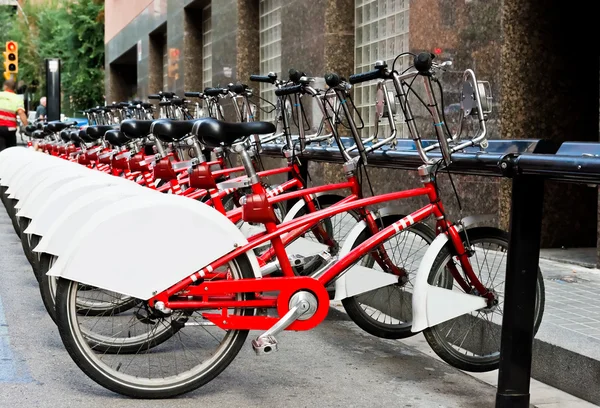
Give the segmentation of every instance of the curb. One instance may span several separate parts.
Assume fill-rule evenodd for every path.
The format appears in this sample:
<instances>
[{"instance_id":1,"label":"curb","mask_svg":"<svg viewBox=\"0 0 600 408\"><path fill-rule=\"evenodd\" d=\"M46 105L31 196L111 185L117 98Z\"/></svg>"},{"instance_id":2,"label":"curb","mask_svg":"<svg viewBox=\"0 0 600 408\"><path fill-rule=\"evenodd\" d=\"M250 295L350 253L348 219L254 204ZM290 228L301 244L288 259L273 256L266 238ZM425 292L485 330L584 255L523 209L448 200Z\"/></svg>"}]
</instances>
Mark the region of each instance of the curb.
<instances>
[{"instance_id":1,"label":"curb","mask_svg":"<svg viewBox=\"0 0 600 408\"><path fill-rule=\"evenodd\" d=\"M534 339L533 346L532 377L539 381L594 404L600 405L600 388L597 383L600 378L600 361L596 359L539 339Z\"/></svg>"}]
</instances>

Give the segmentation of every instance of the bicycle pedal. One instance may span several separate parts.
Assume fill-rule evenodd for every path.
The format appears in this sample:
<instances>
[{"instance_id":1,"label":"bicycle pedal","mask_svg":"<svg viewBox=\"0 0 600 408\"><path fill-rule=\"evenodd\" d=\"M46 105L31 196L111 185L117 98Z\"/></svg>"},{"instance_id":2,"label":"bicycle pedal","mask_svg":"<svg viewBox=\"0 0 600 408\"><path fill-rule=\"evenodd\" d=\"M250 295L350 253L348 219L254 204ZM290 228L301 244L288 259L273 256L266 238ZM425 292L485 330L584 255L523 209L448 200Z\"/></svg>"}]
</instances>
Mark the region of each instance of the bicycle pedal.
<instances>
[{"instance_id":1,"label":"bicycle pedal","mask_svg":"<svg viewBox=\"0 0 600 408\"><path fill-rule=\"evenodd\" d=\"M277 341L273 336L267 336L263 337L259 337L253 340L252 341L252 346L257 355L266 355L278 350Z\"/></svg>"}]
</instances>

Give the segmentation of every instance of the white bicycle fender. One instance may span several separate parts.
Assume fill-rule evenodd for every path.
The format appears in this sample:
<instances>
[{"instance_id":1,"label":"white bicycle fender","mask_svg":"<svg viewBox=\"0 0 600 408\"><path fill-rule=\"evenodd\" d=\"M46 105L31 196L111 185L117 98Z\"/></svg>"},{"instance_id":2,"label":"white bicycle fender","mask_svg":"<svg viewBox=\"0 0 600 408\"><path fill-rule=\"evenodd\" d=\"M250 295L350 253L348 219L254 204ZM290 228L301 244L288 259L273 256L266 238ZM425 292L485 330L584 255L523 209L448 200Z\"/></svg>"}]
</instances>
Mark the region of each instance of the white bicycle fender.
<instances>
[{"instance_id":1,"label":"white bicycle fender","mask_svg":"<svg viewBox=\"0 0 600 408\"><path fill-rule=\"evenodd\" d=\"M439 253L449 240L447 234L440 234L435 239L426 252L421 262L416 276L413 282L414 286L412 298L413 316L412 332L417 333L427 328L444 322L467 313L486 307L486 302L484 298L467 294L463 292L446 289L428 284L428 276ZM479 216L468 217L463 220L465 228L489 216Z\"/></svg>"},{"instance_id":2,"label":"white bicycle fender","mask_svg":"<svg viewBox=\"0 0 600 408\"><path fill-rule=\"evenodd\" d=\"M33 154L19 154L11 157L7 162L0 179L0 184L3 186L13 186L17 180L21 177L24 171L28 168L30 164L36 161L45 161L45 158L40 158L41 155Z\"/></svg>"},{"instance_id":3,"label":"white bicycle fender","mask_svg":"<svg viewBox=\"0 0 600 408\"><path fill-rule=\"evenodd\" d=\"M340 259L350 251L354 242L357 239L367 226L366 221L360 221L348 234L345 239L339 252L339 257ZM335 295L333 300L340 301L345 298L350 297L346 288L347 284L348 274L351 273L351 268L339 277L335 282Z\"/></svg>"},{"instance_id":4,"label":"white bicycle fender","mask_svg":"<svg viewBox=\"0 0 600 408\"><path fill-rule=\"evenodd\" d=\"M63 211L54 221L33 251L43 253L59 256L64 253L72 237L76 234L80 227L84 224L99 211L106 206L130 196L138 196L140 200L143 200L145 194L155 194L152 190L141 186L135 187L123 185L107 185L98 187L81 195L66 206Z\"/></svg>"},{"instance_id":5,"label":"white bicycle fender","mask_svg":"<svg viewBox=\"0 0 600 408\"><path fill-rule=\"evenodd\" d=\"M24 193L15 206L15 209L20 210L17 216L22 216L32 218L27 214L28 210L22 211L34 203L38 203L38 197L44 197L43 195L39 196L44 191L52 191L64 183L72 179L79 178L80 174L71 170L60 167L46 173L35 178L31 185L31 187L28 191Z\"/></svg>"},{"instance_id":6,"label":"white bicycle fender","mask_svg":"<svg viewBox=\"0 0 600 408\"><path fill-rule=\"evenodd\" d=\"M67 182L60 186L47 197L45 202L41 203L39 210L31 213L32 222L23 233L44 236L56 218L62 214L66 206L78 197L101 186L108 185L116 185L120 182L117 177L112 178L90 177L81 177Z\"/></svg>"},{"instance_id":7,"label":"white bicycle fender","mask_svg":"<svg viewBox=\"0 0 600 408\"><path fill-rule=\"evenodd\" d=\"M304 208L306 203L303 199L299 199L290 209L287 213L282 222L285 222L294 219L299 212Z\"/></svg>"},{"instance_id":8,"label":"white bicycle fender","mask_svg":"<svg viewBox=\"0 0 600 408\"><path fill-rule=\"evenodd\" d=\"M335 281L335 295L333 300L340 301L345 298L355 296L366 292L393 284L398 283L398 278L394 275L357 265L353 265ZM366 221L359 221L353 228L346 237L339 252L339 260L351 251L354 243L367 226ZM378 214L371 212L375 219L389 215L394 214L394 210L389 207L379 209Z\"/></svg>"},{"instance_id":9,"label":"white bicycle fender","mask_svg":"<svg viewBox=\"0 0 600 408\"><path fill-rule=\"evenodd\" d=\"M14 167L9 172L2 180L2 185L8 187L5 194L9 195L12 194L13 190L18 187L19 182L22 178L27 176L30 172L29 166L34 161L20 161L14 163Z\"/></svg>"},{"instance_id":10,"label":"white bicycle fender","mask_svg":"<svg viewBox=\"0 0 600 408\"><path fill-rule=\"evenodd\" d=\"M65 165L60 159L53 158L55 160L49 159L37 160L30 162L14 180L7 191L10 195L8 197L20 200L30 190L42 173L47 172L52 172L56 169Z\"/></svg>"},{"instance_id":11,"label":"white bicycle fender","mask_svg":"<svg viewBox=\"0 0 600 408\"><path fill-rule=\"evenodd\" d=\"M36 153L28 149L11 147L4 150L0 152L0 185L5 186L4 181L8 181L10 179L10 175L14 173L14 168L17 163L29 162L35 157L31 153Z\"/></svg>"},{"instance_id":12,"label":"white bicycle fender","mask_svg":"<svg viewBox=\"0 0 600 408\"><path fill-rule=\"evenodd\" d=\"M149 194L142 199L134 196L106 206L80 228L72 238L70 244L48 272L48 276L57 276L145 300L163 291L247 242L244 236L228 218L213 208L185 197L165 194L156 194L151 198ZM255 259L248 253L257 279L261 276ZM155 222L164 219L168 222Z\"/></svg>"},{"instance_id":13,"label":"white bicycle fender","mask_svg":"<svg viewBox=\"0 0 600 408\"><path fill-rule=\"evenodd\" d=\"M285 222L294 219L301 210L305 207L306 203L301 197L290 209L287 213L282 222ZM339 196L337 197L343 198L343 196L330 193L326 192L314 194L311 195L313 199L324 196L330 196L334 197Z\"/></svg>"},{"instance_id":14,"label":"white bicycle fender","mask_svg":"<svg viewBox=\"0 0 600 408\"><path fill-rule=\"evenodd\" d=\"M17 215L33 219L48 202L49 198L57 192L60 188L78 180L84 179L89 180L99 180L104 183L116 184L121 183L131 183L130 181L112 176L107 176L97 172L87 169L84 171L74 171L60 168L62 169L53 169L51 176L46 178L34 188L31 194L19 201L19 203L23 202Z\"/></svg>"}]
</instances>

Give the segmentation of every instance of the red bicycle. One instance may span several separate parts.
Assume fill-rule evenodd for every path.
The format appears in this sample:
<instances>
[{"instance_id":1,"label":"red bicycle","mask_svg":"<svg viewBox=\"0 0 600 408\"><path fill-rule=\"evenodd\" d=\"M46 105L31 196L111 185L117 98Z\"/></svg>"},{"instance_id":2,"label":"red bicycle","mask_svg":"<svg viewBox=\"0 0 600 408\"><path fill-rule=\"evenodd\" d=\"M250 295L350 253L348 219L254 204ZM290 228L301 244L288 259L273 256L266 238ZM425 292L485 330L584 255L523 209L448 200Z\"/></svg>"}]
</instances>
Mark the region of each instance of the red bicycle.
<instances>
[{"instance_id":1,"label":"red bicycle","mask_svg":"<svg viewBox=\"0 0 600 408\"><path fill-rule=\"evenodd\" d=\"M111 264L100 260L85 270L73 268L85 261L74 255L50 275L70 276L59 280L57 295L57 323L63 342L72 358L89 377L106 388L131 397L164 398L188 392L209 382L225 369L238 353L250 330L265 331L251 342L258 354L270 353L278 347L275 336L283 330L309 330L324 320L330 307L326 286L354 270L363 277L364 287L355 293L355 298L377 289L405 287L411 280L407 269L386 262L390 239L433 216L435 220L437 237L424 254L417 273L412 279L413 333L423 330L434 351L451 364L477 372L497 368L499 344L494 344L494 318L502 308L502 285L496 281L502 267L502 262L489 269L488 255L502 254L507 245L504 233L493 228L471 228L467 221L452 223L446 215L436 184L438 170L451 163L452 153L477 145L485 140L485 120L478 83L472 71L467 72L470 82L463 89L465 100L473 102L473 111L480 125L480 132L474 139L462 140L450 134L442 121L433 88L436 78L431 54L419 54L415 59L414 70L400 74L380 63L374 71L349 77L351 83L379 79L393 82L408 124L412 118L406 92L413 92L410 79L421 76L429 99L428 105L439 142L424 148L415 127L409 126L417 150L424 163L419 169L423 187L339 203L329 208L278 224L272 205L250 162L243 140L254 133L271 133L271 125L226 124L210 118L199 123L197 131L207 145L232 147L240 156L250 179L252 191L243 204L243 217L246 221L264 223L266 231L240 245L235 228L221 222L217 210L205 219L207 225L220 224L231 238L221 235L219 244L204 240L195 259L205 265L195 272L184 276L176 270L169 271L172 284L151 285L166 271L128 267L126 280L106 268ZM409 197L425 197L428 204L373 234L365 234L347 244L350 248L308 276L295 276L281 236L340 213ZM101 324L127 329L131 316L122 314L98 317L78 312L77 299L89 289L89 284L118 293L128 293L139 300L139 308L132 314L148 326L145 343L136 350L128 349L126 354L117 351L123 337L114 336L110 353L85 339L87 331ZM271 243L283 276L263 278L252 250L266 241ZM342 108L348 116L347 84L334 75L328 75L328 84L341 99ZM540 276L537 294L536 325L540 322L543 309L543 284ZM382 272L357 264L372 257ZM443 159L430 159L427 153L439 147ZM359 158L365 156L376 144L359 147ZM232 249L225 251L219 245L230 239ZM406 323L392 315L389 325ZM477 331L463 330L478 324ZM159 330L162 337L153 336Z\"/></svg>"}]
</instances>

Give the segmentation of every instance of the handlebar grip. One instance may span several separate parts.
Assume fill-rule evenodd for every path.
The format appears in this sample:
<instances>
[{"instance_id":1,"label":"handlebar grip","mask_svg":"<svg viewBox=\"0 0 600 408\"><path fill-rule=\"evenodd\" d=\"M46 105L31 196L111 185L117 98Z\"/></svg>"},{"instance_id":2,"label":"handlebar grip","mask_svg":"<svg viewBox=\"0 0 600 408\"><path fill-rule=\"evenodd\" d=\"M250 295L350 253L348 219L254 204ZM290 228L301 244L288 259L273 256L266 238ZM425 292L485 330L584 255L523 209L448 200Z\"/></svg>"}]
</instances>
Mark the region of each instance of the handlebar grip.
<instances>
[{"instance_id":1,"label":"handlebar grip","mask_svg":"<svg viewBox=\"0 0 600 408\"><path fill-rule=\"evenodd\" d=\"M153 105L149 103L148 103L143 102L140 104L142 108L147 109L151 108Z\"/></svg>"},{"instance_id":2,"label":"handlebar grip","mask_svg":"<svg viewBox=\"0 0 600 408\"><path fill-rule=\"evenodd\" d=\"M250 81L274 84L277 79L277 75L273 73L265 76L259 75L250 75Z\"/></svg>"},{"instance_id":3,"label":"handlebar grip","mask_svg":"<svg viewBox=\"0 0 600 408\"><path fill-rule=\"evenodd\" d=\"M247 85L243 84L229 84L228 87L229 91L237 94L241 94L245 92L247 88Z\"/></svg>"},{"instance_id":4,"label":"handlebar grip","mask_svg":"<svg viewBox=\"0 0 600 408\"><path fill-rule=\"evenodd\" d=\"M304 86L300 85L292 85L294 86L290 86L276 89L275 91L275 95L277 96L281 96L293 94L302 92Z\"/></svg>"},{"instance_id":5,"label":"handlebar grip","mask_svg":"<svg viewBox=\"0 0 600 408\"><path fill-rule=\"evenodd\" d=\"M290 68L288 72L289 76L289 80L296 83L300 80L302 76L305 76L305 74L293 68Z\"/></svg>"},{"instance_id":6,"label":"handlebar grip","mask_svg":"<svg viewBox=\"0 0 600 408\"><path fill-rule=\"evenodd\" d=\"M130 103L134 105L137 105L142 103L142 101L140 100L132 100Z\"/></svg>"},{"instance_id":7,"label":"handlebar grip","mask_svg":"<svg viewBox=\"0 0 600 408\"><path fill-rule=\"evenodd\" d=\"M354 74L349 77L349 83L352 84L360 83L376 79L382 78L383 71L378 69L374 70L363 73L358 74Z\"/></svg>"},{"instance_id":8,"label":"handlebar grip","mask_svg":"<svg viewBox=\"0 0 600 408\"><path fill-rule=\"evenodd\" d=\"M220 94L224 94L226 91L225 89L221 88L205 88L204 90L204 94L210 96L216 96Z\"/></svg>"},{"instance_id":9,"label":"handlebar grip","mask_svg":"<svg viewBox=\"0 0 600 408\"><path fill-rule=\"evenodd\" d=\"M170 99L174 97L175 95L175 93L173 92L161 92L163 91L159 92L159 95L165 98Z\"/></svg>"},{"instance_id":10,"label":"handlebar grip","mask_svg":"<svg viewBox=\"0 0 600 408\"><path fill-rule=\"evenodd\" d=\"M173 104L172 101L160 101L159 104L159 106L171 106Z\"/></svg>"},{"instance_id":11,"label":"handlebar grip","mask_svg":"<svg viewBox=\"0 0 600 408\"><path fill-rule=\"evenodd\" d=\"M341 79L339 75L334 73L326 73L324 77L325 81L328 86L332 88L337 86L341 83Z\"/></svg>"},{"instance_id":12,"label":"handlebar grip","mask_svg":"<svg viewBox=\"0 0 600 408\"><path fill-rule=\"evenodd\" d=\"M150 94L152 95L148 95L148 99L153 99L160 100L161 98L161 96L157 94Z\"/></svg>"},{"instance_id":13,"label":"handlebar grip","mask_svg":"<svg viewBox=\"0 0 600 408\"><path fill-rule=\"evenodd\" d=\"M202 94L201 92L184 92L184 96L188 97L192 97L199 98L203 95Z\"/></svg>"},{"instance_id":14,"label":"handlebar grip","mask_svg":"<svg viewBox=\"0 0 600 408\"><path fill-rule=\"evenodd\" d=\"M414 57L414 66L417 71L422 74L427 72L431 69L432 65L432 61L435 55L427 52L422 52Z\"/></svg>"}]
</instances>

